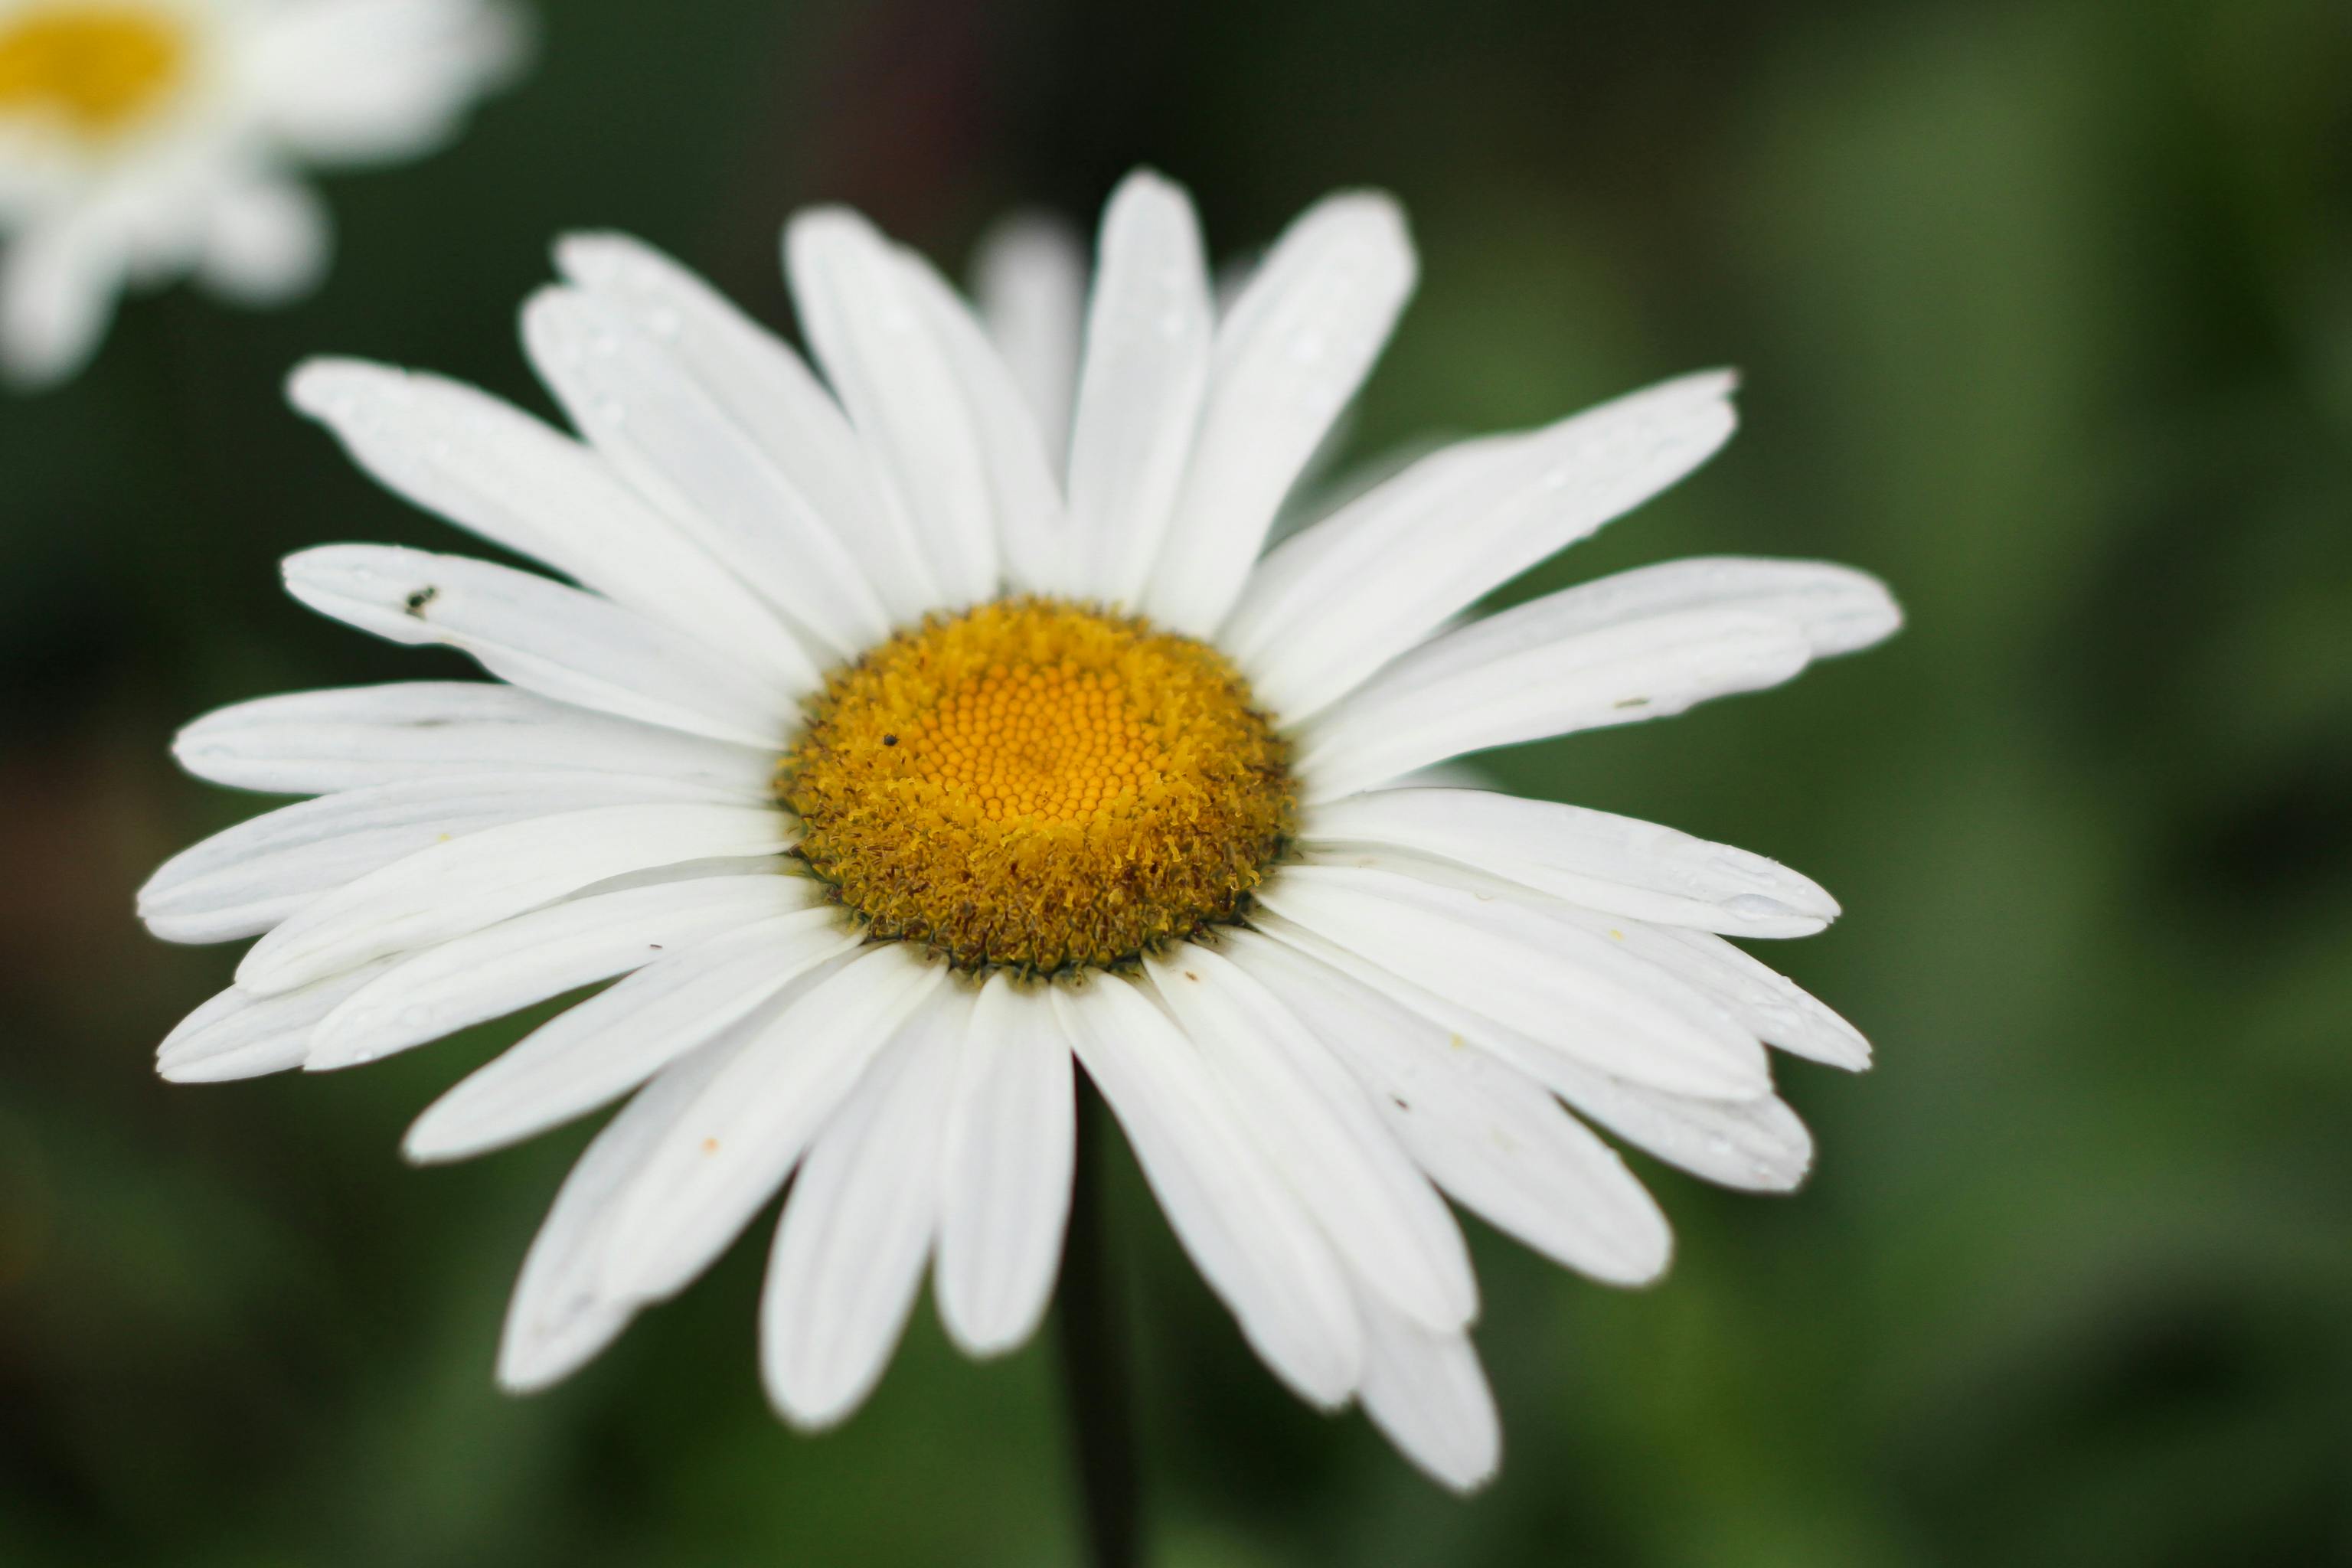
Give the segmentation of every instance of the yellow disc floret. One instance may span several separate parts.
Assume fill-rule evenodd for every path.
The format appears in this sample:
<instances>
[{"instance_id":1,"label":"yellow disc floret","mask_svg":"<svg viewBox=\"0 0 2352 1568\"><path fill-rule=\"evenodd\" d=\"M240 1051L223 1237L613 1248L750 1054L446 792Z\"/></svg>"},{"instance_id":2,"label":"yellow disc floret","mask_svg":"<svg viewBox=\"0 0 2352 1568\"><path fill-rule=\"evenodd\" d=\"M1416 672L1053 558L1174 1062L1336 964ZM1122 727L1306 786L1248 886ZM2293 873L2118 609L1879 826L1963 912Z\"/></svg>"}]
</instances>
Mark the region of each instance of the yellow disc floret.
<instances>
[{"instance_id":1,"label":"yellow disc floret","mask_svg":"<svg viewBox=\"0 0 2352 1568\"><path fill-rule=\"evenodd\" d=\"M1121 963L1160 942L1238 919L1286 837L1294 805L1286 743L1251 703L1245 681L1213 648L1135 619L1051 599L1010 599L923 623L835 671L812 706L806 731L779 767L778 795L803 820L802 857L877 936L924 942L968 971L1001 966L1033 973Z\"/></svg>"},{"instance_id":2,"label":"yellow disc floret","mask_svg":"<svg viewBox=\"0 0 2352 1568\"><path fill-rule=\"evenodd\" d=\"M158 6L118 3L37 5L0 19L0 115L33 115L55 121L85 138L97 139L125 129L163 100L183 74L189 45L179 22Z\"/></svg>"}]
</instances>

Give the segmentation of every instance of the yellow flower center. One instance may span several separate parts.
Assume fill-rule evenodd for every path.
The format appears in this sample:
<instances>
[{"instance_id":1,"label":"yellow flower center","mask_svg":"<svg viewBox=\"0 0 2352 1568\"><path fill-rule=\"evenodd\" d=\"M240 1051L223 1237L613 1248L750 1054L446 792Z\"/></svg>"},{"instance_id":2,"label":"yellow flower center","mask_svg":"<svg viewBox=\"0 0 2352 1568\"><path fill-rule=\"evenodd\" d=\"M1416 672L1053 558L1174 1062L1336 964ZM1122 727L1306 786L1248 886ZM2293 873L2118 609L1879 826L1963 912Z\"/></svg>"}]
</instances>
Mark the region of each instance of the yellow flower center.
<instances>
[{"instance_id":1,"label":"yellow flower center","mask_svg":"<svg viewBox=\"0 0 2352 1568\"><path fill-rule=\"evenodd\" d=\"M0 21L0 115L35 116L62 121L68 129L92 140L123 130L162 101L183 75L189 42L177 20L157 8L131 4L40 5Z\"/></svg>"},{"instance_id":2,"label":"yellow flower center","mask_svg":"<svg viewBox=\"0 0 2352 1568\"><path fill-rule=\"evenodd\" d=\"M803 822L800 854L877 937L923 942L969 971L1002 966L1031 973L1123 963L1158 943L1239 918L1286 837L1295 804L1286 744L1252 705L1246 682L1213 648L1134 619L1051 599L1010 599L923 623L834 671L812 705L807 730L778 767L777 795Z\"/></svg>"}]
</instances>

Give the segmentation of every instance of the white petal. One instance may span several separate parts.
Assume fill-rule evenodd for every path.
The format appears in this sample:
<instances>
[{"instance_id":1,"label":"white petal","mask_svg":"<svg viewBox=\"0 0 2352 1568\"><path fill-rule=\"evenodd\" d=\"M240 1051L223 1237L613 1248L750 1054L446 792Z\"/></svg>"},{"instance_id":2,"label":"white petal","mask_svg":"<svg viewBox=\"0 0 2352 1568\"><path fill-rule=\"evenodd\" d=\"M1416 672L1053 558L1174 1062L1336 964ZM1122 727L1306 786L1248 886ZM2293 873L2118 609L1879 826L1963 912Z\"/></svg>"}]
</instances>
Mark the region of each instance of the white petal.
<instances>
[{"instance_id":1,"label":"white petal","mask_svg":"<svg viewBox=\"0 0 2352 1568\"><path fill-rule=\"evenodd\" d=\"M1801 670L1812 655L1801 627L1784 620L1729 610L1682 612L1648 616L1521 647L1514 642L1519 617L1547 603L1540 600L1441 637L1402 660L1311 721L1297 765L1312 800L1326 800L1370 788L1412 770L1472 751L1676 714L1706 699L1775 685Z\"/></svg>"},{"instance_id":2,"label":"white petal","mask_svg":"<svg viewBox=\"0 0 2352 1568\"><path fill-rule=\"evenodd\" d=\"M637 1303L606 1295L598 1284L604 1249L614 1215L663 1137L742 1042L730 1035L671 1066L638 1094L604 1127L572 1169L530 1250L504 1324L498 1367L498 1381L509 1391L529 1392L552 1384L593 1357L623 1331Z\"/></svg>"},{"instance_id":3,"label":"white petal","mask_svg":"<svg viewBox=\"0 0 2352 1568\"><path fill-rule=\"evenodd\" d=\"M324 205L309 187L288 179L256 178L236 185L216 200L206 216L199 274L205 283L221 296L237 303L257 307L280 304L312 291L325 274L331 247L331 224Z\"/></svg>"},{"instance_id":4,"label":"white petal","mask_svg":"<svg viewBox=\"0 0 2352 1568\"><path fill-rule=\"evenodd\" d=\"M72 214L18 229L0 250L0 367L17 386L35 388L56 384L75 375L92 357L110 321L124 279L125 251L95 223Z\"/></svg>"},{"instance_id":5,"label":"white petal","mask_svg":"<svg viewBox=\"0 0 2352 1568\"><path fill-rule=\"evenodd\" d=\"M1218 641L1247 671L1256 700L1294 724L1312 716L1494 589L1673 484L1718 449L1735 427L1729 374L1711 373L1668 382L1528 434L1465 443L1431 455L1274 551L1257 569Z\"/></svg>"},{"instance_id":6,"label":"white petal","mask_svg":"<svg viewBox=\"0 0 2352 1568\"><path fill-rule=\"evenodd\" d=\"M1738 1102L1684 1096L1627 1082L1580 1066L1558 1050L1404 979L1391 970L1276 916L1261 921L1267 933L1431 1019L1543 1085L1588 1117L1655 1156L1721 1184L1755 1190L1788 1190L1801 1183L1812 1158L1810 1135L1785 1104L1770 1094Z\"/></svg>"},{"instance_id":7,"label":"white petal","mask_svg":"<svg viewBox=\"0 0 2352 1568\"><path fill-rule=\"evenodd\" d=\"M289 593L315 610L399 643L456 646L496 675L549 698L726 741L774 748L796 728L798 712L791 696L688 636L608 601L526 573L466 558L383 546L342 545L311 549L289 557L283 566Z\"/></svg>"},{"instance_id":8,"label":"white petal","mask_svg":"<svg viewBox=\"0 0 2352 1568\"><path fill-rule=\"evenodd\" d=\"M1742 1100L1770 1092L1763 1047L1706 996L1617 949L1617 943L1508 901L1380 870L1321 866L1286 866L1257 890L1264 906L1406 979L1597 1068L1675 1091Z\"/></svg>"},{"instance_id":9,"label":"white petal","mask_svg":"<svg viewBox=\"0 0 2352 1568\"><path fill-rule=\"evenodd\" d=\"M766 918L657 957L599 994L562 1013L458 1084L427 1110L411 1128L403 1148L411 1160L429 1163L466 1158L533 1136L620 1096L749 1015L794 980L856 944L860 938L832 909L810 909Z\"/></svg>"},{"instance_id":10,"label":"white petal","mask_svg":"<svg viewBox=\"0 0 2352 1568\"><path fill-rule=\"evenodd\" d=\"M616 233L568 235L557 247L557 265L568 279L625 313L646 335L663 345L801 495L854 556L895 623L909 623L940 601L908 521L876 475L845 414L793 351L682 265L638 239Z\"/></svg>"},{"instance_id":11,"label":"white petal","mask_svg":"<svg viewBox=\"0 0 2352 1568\"><path fill-rule=\"evenodd\" d=\"M913 1306L939 1215L937 1163L971 1000L960 988L943 987L908 1019L816 1139L783 1208L761 1309L762 1373L771 1399L789 1421L804 1430L832 1426L856 1410L878 1380Z\"/></svg>"},{"instance_id":12,"label":"white petal","mask_svg":"<svg viewBox=\"0 0 2352 1568\"><path fill-rule=\"evenodd\" d=\"M961 392L992 488L1003 572L1008 586L1024 592L1070 594L1076 583L1070 531L1064 514L1061 487L1024 393L969 307L922 258L903 248L898 253L908 299L925 318Z\"/></svg>"},{"instance_id":13,"label":"white petal","mask_svg":"<svg viewBox=\"0 0 2352 1568\"><path fill-rule=\"evenodd\" d=\"M267 7L247 60L247 83L272 133L314 162L369 162L415 155L450 138L471 102L514 71L528 44L523 15L510 6L477 0L310 0L308 4Z\"/></svg>"},{"instance_id":14,"label":"white petal","mask_svg":"<svg viewBox=\"0 0 2352 1568\"><path fill-rule=\"evenodd\" d=\"M1819 931L1839 912L1837 903L1812 881L1767 858L1636 819L1568 805L1472 789L1399 788L1348 797L1312 807L1302 825L1301 839L1315 846L1384 845L1450 860L1596 910L1736 935L1790 938Z\"/></svg>"},{"instance_id":15,"label":"white petal","mask_svg":"<svg viewBox=\"0 0 2352 1568\"><path fill-rule=\"evenodd\" d=\"M767 605L618 479L598 455L500 400L440 377L351 360L320 359L305 363L289 383L294 406L325 425L368 473L411 501L501 545L541 561L597 592L729 650L790 691L813 689L818 677L807 656Z\"/></svg>"},{"instance_id":16,"label":"white petal","mask_svg":"<svg viewBox=\"0 0 2352 1568\"><path fill-rule=\"evenodd\" d=\"M898 254L862 218L839 208L824 208L799 214L786 230L786 263L805 335L863 440L882 462L908 511L948 609L992 598L1000 583L990 471L963 389L920 304L912 297Z\"/></svg>"},{"instance_id":17,"label":"white petal","mask_svg":"<svg viewBox=\"0 0 2352 1568\"><path fill-rule=\"evenodd\" d=\"M673 1294L708 1266L776 1190L901 1021L940 984L945 971L927 963L902 942L876 946L802 987L782 1012L764 1023L664 1135L615 1219L602 1265L603 1288L613 1296L652 1300Z\"/></svg>"},{"instance_id":18,"label":"white petal","mask_svg":"<svg viewBox=\"0 0 2352 1568\"><path fill-rule=\"evenodd\" d=\"M1062 1249L1071 1194L1075 1142L1074 1086L1069 1046L1046 996L996 973L988 978L974 1001L961 1048L957 1085L940 1148L940 1227L935 1284L942 1322L959 1347L978 1357L1003 1353L1028 1340L1051 1298Z\"/></svg>"},{"instance_id":19,"label":"white petal","mask_svg":"<svg viewBox=\"0 0 2352 1568\"><path fill-rule=\"evenodd\" d=\"M839 655L858 651L886 636L890 620L856 558L808 498L669 353L635 325L626 311L606 300L566 286L535 294L524 311L524 338L534 365L583 433L680 528Z\"/></svg>"},{"instance_id":20,"label":"white petal","mask_svg":"<svg viewBox=\"0 0 2352 1568\"><path fill-rule=\"evenodd\" d=\"M1086 563L1076 591L1091 599L1132 605L1141 604L1145 581L1166 540L1208 388L1214 322L1201 235L1191 201L1181 187L1146 170L1128 176L1105 210L1099 239L1097 275L1087 312L1069 463L1069 496L1074 543Z\"/></svg>"},{"instance_id":21,"label":"white petal","mask_svg":"<svg viewBox=\"0 0 2352 1568\"><path fill-rule=\"evenodd\" d=\"M462 936L604 879L644 868L719 857L782 853L794 839L792 819L772 809L735 805L656 805L572 811L499 826L412 855L311 902L254 945L238 969L239 984L265 994L286 990L371 959Z\"/></svg>"},{"instance_id":22,"label":"white petal","mask_svg":"<svg viewBox=\"0 0 2352 1568\"><path fill-rule=\"evenodd\" d=\"M1392 663L1367 684L1311 722L1301 763L1318 799L1352 792L1408 769L1465 751L1676 713L1706 698L1777 684L1814 658L1851 652L1893 633L1901 615L1882 584L1854 569L1813 563L1702 557L1630 571L1554 594L1441 636Z\"/></svg>"},{"instance_id":23,"label":"white petal","mask_svg":"<svg viewBox=\"0 0 2352 1568\"><path fill-rule=\"evenodd\" d=\"M1736 557L1693 557L1633 569L1571 587L1474 623L1461 634L1435 640L1400 662L1391 674L1432 680L1538 647L1634 621L1691 612L1761 616L1797 626L1812 658L1832 658L1865 648L1900 629L1902 613L1884 584L1868 574L1844 565L1807 561Z\"/></svg>"},{"instance_id":24,"label":"white petal","mask_svg":"<svg viewBox=\"0 0 2352 1568\"><path fill-rule=\"evenodd\" d=\"M1364 1321L1364 1365L1360 1394L1367 1415L1409 1460L1433 1479L1458 1492L1472 1492L1492 1479L1500 1463L1501 1429L1491 1393L1474 1349L1464 1333L1436 1333L1396 1312L1369 1289L1358 1297Z\"/></svg>"},{"instance_id":25,"label":"white petal","mask_svg":"<svg viewBox=\"0 0 2352 1568\"><path fill-rule=\"evenodd\" d=\"M1244 969L1206 948L1181 942L1145 963L1151 981L1222 1085L1235 1120L1248 1131L1356 1275L1410 1317L1440 1332L1458 1330L1475 1316L1478 1298L1465 1247L1451 1214L1374 1110L1368 1092L1291 1012Z\"/></svg>"},{"instance_id":26,"label":"white petal","mask_svg":"<svg viewBox=\"0 0 2352 1568\"><path fill-rule=\"evenodd\" d=\"M282 994L263 996L233 987L217 994L194 1012L167 1036L158 1050L158 1070L166 1080L182 1083L227 1081L284 1070L302 1065L314 1026L341 1002L376 978L391 964L389 959L333 975Z\"/></svg>"},{"instance_id":27,"label":"white petal","mask_svg":"<svg viewBox=\"0 0 2352 1568\"><path fill-rule=\"evenodd\" d=\"M1702 931L1655 926L1570 909L1557 912L1591 931L1601 931L1631 953L1709 996L1759 1038L1797 1056L1851 1071L1865 1070L1872 1061L1869 1043L1852 1025L1786 977L1720 937Z\"/></svg>"},{"instance_id":28,"label":"white petal","mask_svg":"<svg viewBox=\"0 0 2352 1568\"><path fill-rule=\"evenodd\" d=\"M215 942L265 932L320 895L415 853L486 828L561 811L621 805L725 799L709 791L669 782L575 772L571 773L492 774L410 781L362 788L280 808L212 836L167 860L138 892L138 910L152 932L169 942Z\"/></svg>"},{"instance_id":29,"label":"white petal","mask_svg":"<svg viewBox=\"0 0 2352 1568\"><path fill-rule=\"evenodd\" d=\"M1330 197L1303 215L1277 243L1217 328L1211 386L1180 502L1141 606L1156 620L1181 632L1206 638L1231 610L1285 497L1371 366L1415 280L1416 262L1400 210L1386 195L1359 193Z\"/></svg>"},{"instance_id":30,"label":"white petal","mask_svg":"<svg viewBox=\"0 0 2352 1568\"><path fill-rule=\"evenodd\" d=\"M1078 239L1059 220L1021 214L992 227L978 245L971 272L972 293L983 324L1029 403L1052 462L1059 468L1066 460L1087 287L1086 258Z\"/></svg>"},{"instance_id":31,"label":"white petal","mask_svg":"<svg viewBox=\"0 0 2352 1568\"><path fill-rule=\"evenodd\" d=\"M1425 884L1461 889L1489 904L1513 904L1536 925L1568 926L1606 942L1618 973L1664 980L1697 994L1748 1033L1796 1054L1853 1071L1870 1065L1869 1045L1852 1026L1786 978L1726 941L1708 932L1665 926L1567 902L1461 865L1383 847L1326 851L1310 847L1304 851L1305 863L1392 874Z\"/></svg>"},{"instance_id":32,"label":"white petal","mask_svg":"<svg viewBox=\"0 0 2352 1568\"><path fill-rule=\"evenodd\" d=\"M808 906L822 895L809 879L772 873L704 877L576 898L526 913L416 953L337 1008L314 1035L308 1067L320 1071L381 1058L650 963L751 922Z\"/></svg>"},{"instance_id":33,"label":"white petal","mask_svg":"<svg viewBox=\"0 0 2352 1568\"><path fill-rule=\"evenodd\" d=\"M1189 1037L1132 983L1104 973L1077 990L1057 985L1052 1001L1076 1054L1115 1113L1171 1226L1208 1283L1234 1312L1246 1338L1276 1375L1303 1397L1327 1409L1345 1404L1361 1373L1361 1331L1349 1281L1327 1242L1232 1112L1226 1097Z\"/></svg>"},{"instance_id":34,"label":"white petal","mask_svg":"<svg viewBox=\"0 0 2352 1568\"><path fill-rule=\"evenodd\" d=\"M1657 1158L1719 1184L1742 1190L1789 1192L1802 1184L1811 1168L1814 1146L1808 1130L1786 1103L1775 1095L1734 1103L1675 1095L1590 1071L1554 1058L1545 1064L1544 1081L1580 1112Z\"/></svg>"},{"instance_id":35,"label":"white petal","mask_svg":"<svg viewBox=\"0 0 2352 1568\"><path fill-rule=\"evenodd\" d=\"M1363 1082L1394 1133L1418 1163L1453 1197L1506 1232L1566 1266L1614 1284L1640 1284L1659 1277L1671 1257L1671 1231L1654 1200L1612 1150L1564 1111L1548 1089L1444 1027L1276 940L1242 930L1227 937L1234 961L1270 987Z\"/></svg>"},{"instance_id":36,"label":"white petal","mask_svg":"<svg viewBox=\"0 0 2352 1568\"><path fill-rule=\"evenodd\" d=\"M771 797L776 753L611 717L499 683L436 681L325 689L256 699L217 710L186 726L173 741L173 755L191 773L214 783L280 794L318 794L414 779L449 778L490 773L564 770L672 779L754 801Z\"/></svg>"}]
</instances>

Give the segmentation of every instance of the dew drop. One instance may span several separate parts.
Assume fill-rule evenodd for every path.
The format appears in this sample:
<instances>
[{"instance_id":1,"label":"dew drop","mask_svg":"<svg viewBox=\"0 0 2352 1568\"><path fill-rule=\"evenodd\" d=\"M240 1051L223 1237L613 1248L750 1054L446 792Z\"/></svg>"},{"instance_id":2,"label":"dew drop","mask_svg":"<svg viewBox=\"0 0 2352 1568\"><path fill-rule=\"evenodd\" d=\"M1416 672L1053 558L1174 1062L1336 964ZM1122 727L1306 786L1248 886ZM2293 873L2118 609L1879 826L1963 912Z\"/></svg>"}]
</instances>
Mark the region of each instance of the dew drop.
<instances>
[{"instance_id":1,"label":"dew drop","mask_svg":"<svg viewBox=\"0 0 2352 1568\"><path fill-rule=\"evenodd\" d=\"M1739 894L1723 901L1722 908L1728 912L1754 921L1775 920L1791 915L1794 911L1777 900L1759 894Z\"/></svg>"}]
</instances>

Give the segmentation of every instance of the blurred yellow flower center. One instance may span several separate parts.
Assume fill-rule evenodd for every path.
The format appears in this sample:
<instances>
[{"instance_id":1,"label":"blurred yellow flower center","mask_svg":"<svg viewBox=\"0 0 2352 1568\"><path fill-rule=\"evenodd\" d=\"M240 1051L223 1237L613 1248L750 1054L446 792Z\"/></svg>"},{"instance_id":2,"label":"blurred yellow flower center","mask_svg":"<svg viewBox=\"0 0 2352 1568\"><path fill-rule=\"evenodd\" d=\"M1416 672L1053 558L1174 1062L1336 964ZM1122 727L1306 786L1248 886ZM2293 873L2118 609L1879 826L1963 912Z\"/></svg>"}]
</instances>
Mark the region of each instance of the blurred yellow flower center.
<instances>
[{"instance_id":1,"label":"blurred yellow flower center","mask_svg":"<svg viewBox=\"0 0 2352 1568\"><path fill-rule=\"evenodd\" d=\"M1033 973L1120 963L1160 942L1238 918L1285 840L1295 804L1286 744L1252 706L1246 682L1213 648L1146 623L1047 598L999 601L898 634L829 677L803 736L779 765L777 794L803 821L800 854L877 936L925 942L969 971L1002 966Z\"/></svg>"},{"instance_id":2,"label":"blurred yellow flower center","mask_svg":"<svg viewBox=\"0 0 2352 1568\"><path fill-rule=\"evenodd\" d=\"M0 116L26 115L61 121L72 131L93 139L124 129L163 100L182 74L189 44L177 20L158 8L130 4L40 5L0 20Z\"/></svg>"}]
</instances>

